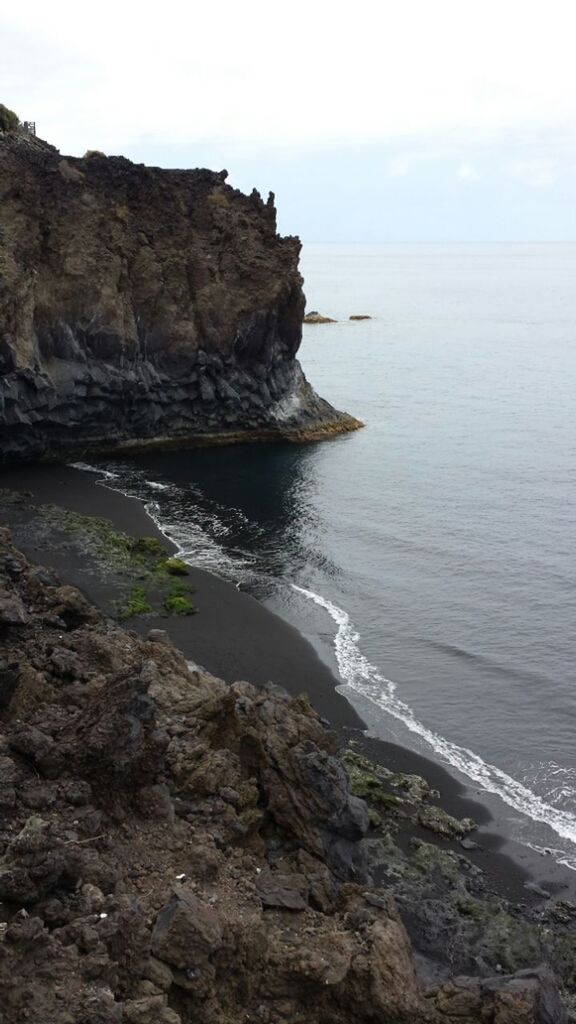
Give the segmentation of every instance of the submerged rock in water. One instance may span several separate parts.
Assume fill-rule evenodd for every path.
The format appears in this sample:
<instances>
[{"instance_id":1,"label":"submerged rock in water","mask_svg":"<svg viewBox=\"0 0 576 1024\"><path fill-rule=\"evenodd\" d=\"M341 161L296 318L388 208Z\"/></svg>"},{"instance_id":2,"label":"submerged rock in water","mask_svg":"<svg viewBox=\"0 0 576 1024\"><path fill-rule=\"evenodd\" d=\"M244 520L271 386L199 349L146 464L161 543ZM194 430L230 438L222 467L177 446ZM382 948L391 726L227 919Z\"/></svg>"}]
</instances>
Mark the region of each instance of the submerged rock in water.
<instances>
[{"instance_id":1,"label":"submerged rock in water","mask_svg":"<svg viewBox=\"0 0 576 1024\"><path fill-rule=\"evenodd\" d=\"M372 318L370 315L360 314L349 315L349 320L354 321L360 321L371 320Z\"/></svg>"},{"instance_id":2,"label":"submerged rock in water","mask_svg":"<svg viewBox=\"0 0 576 1024\"><path fill-rule=\"evenodd\" d=\"M360 424L318 397L307 382L296 358L301 339L304 299L298 265L300 246L298 238L278 236L272 196L266 203L255 189L249 197L226 184L227 171L159 169L92 152L84 158L61 157L56 149L25 133L0 133L0 190L2 197L0 248L0 462L152 446L284 438L306 440L357 428Z\"/></svg>"}]
</instances>

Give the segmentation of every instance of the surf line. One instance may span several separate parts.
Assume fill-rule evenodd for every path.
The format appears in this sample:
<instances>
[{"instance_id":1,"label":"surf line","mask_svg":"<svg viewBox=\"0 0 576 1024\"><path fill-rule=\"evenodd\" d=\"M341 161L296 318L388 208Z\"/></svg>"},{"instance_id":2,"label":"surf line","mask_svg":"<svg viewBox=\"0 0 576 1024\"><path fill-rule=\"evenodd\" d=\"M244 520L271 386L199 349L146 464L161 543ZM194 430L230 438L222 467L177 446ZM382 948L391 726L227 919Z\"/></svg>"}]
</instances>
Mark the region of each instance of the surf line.
<instances>
[{"instance_id":1,"label":"surf line","mask_svg":"<svg viewBox=\"0 0 576 1024\"><path fill-rule=\"evenodd\" d=\"M416 734L447 762L485 790L500 797L506 804L535 821L545 824L559 836L576 846L576 816L551 806L522 784L497 767L486 762L471 750L457 745L437 734L418 720L410 707L397 696L395 683L384 676L363 655L359 646L360 636L346 612L326 598L296 584L290 583L293 590L324 609L338 626L334 642L338 668L344 683L404 724L410 732ZM572 860L565 854L564 865L576 871L576 857Z\"/></svg>"},{"instance_id":2,"label":"surf line","mask_svg":"<svg viewBox=\"0 0 576 1024\"><path fill-rule=\"evenodd\" d=\"M217 512L202 512L203 523L188 518L183 525L182 518L173 513L165 515L157 500L145 491L151 491L155 494L163 491L167 497L178 495L178 488L174 485L147 479L144 475L135 471L127 475L118 471L79 462L69 464L71 468L97 475L96 484L129 498L138 499L151 521L168 541L176 546L176 554L193 568L199 568L216 574L232 583L239 589L244 580L238 577L238 572L249 572L254 559L245 552L235 552L233 558L215 538L228 534L229 529L219 518ZM234 509L235 515L242 516L238 509ZM207 522L210 526L212 533L205 527Z\"/></svg>"}]
</instances>

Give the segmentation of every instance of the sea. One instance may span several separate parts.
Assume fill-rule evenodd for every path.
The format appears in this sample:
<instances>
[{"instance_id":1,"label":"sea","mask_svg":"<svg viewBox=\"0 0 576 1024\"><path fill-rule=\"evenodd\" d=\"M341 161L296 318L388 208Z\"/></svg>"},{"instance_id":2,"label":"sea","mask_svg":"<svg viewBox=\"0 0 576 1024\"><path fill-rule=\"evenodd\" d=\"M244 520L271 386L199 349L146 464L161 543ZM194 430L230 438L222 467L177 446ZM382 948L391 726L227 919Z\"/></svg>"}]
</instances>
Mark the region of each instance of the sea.
<instances>
[{"instance_id":1,"label":"sea","mask_svg":"<svg viewBox=\"0 0 576 1024\"><path fill-rule=\"evenodd\" d=\"M104 484L141 498L160 528L177 543L184 558L227 579L252 594L308 637L373 735L402 744L441 762L477 793L491 794L500 804L499 823L511 837L576 870L576 287L576 245L306 245L301 258L308 307L334 318L337 323L305 326L300 361L311 384L335 406L362 419L366 428L328 442L298 445L276 444L158 453L104 462L96 467ZM367 315L371 320L351 321L350 315Z\"/></svg>"}]
</instances>

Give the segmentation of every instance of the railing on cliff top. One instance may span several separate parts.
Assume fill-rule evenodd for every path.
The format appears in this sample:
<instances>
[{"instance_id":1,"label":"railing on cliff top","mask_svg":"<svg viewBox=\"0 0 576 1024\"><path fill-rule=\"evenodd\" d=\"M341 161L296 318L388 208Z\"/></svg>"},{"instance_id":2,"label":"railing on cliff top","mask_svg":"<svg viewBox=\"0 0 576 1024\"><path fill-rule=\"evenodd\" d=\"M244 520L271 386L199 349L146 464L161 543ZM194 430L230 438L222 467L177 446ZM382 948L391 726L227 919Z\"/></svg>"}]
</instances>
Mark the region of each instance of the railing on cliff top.
<instances>
[{"instance_id":1,"label":"railing on cliff top","mask_svg":"<svg viewBox=\"0 0 576 1024\"><path fill-rule=\"evenodd\" d=\"M36 123L31 121L25 121L21 124L24 131L33 136L36 136Z\"/></svg>"}]
</instances>

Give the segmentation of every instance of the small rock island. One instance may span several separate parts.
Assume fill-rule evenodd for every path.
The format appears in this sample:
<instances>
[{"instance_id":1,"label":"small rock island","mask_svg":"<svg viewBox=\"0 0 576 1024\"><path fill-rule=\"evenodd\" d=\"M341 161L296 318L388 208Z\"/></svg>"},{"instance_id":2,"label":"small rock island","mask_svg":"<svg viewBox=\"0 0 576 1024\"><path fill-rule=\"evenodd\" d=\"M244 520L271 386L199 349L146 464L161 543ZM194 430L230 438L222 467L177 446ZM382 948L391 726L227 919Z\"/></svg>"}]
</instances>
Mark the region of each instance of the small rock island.
<instances>
[{"instance_id":1,"label":"small rock island","mask_svg":"<svg viewBox=\"0 0 576 1024\"><path fill-rule=\"evenodd\" d=\"M307 324L322 324L333 323L338 322L330 317L325 316L321 314L317 311L311 311L305 315L303 322Z\"/></svg>"}]
</instances>

